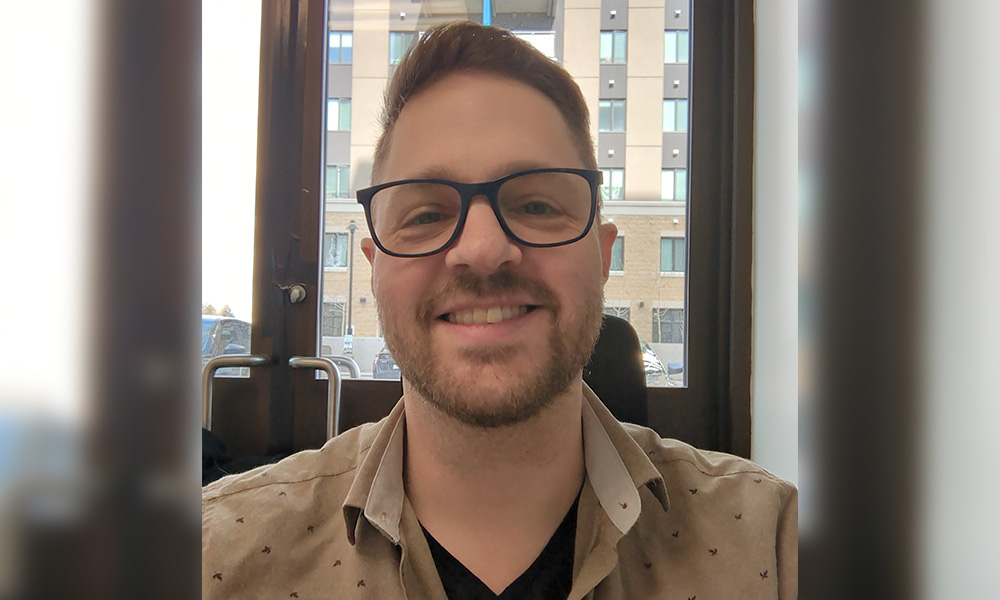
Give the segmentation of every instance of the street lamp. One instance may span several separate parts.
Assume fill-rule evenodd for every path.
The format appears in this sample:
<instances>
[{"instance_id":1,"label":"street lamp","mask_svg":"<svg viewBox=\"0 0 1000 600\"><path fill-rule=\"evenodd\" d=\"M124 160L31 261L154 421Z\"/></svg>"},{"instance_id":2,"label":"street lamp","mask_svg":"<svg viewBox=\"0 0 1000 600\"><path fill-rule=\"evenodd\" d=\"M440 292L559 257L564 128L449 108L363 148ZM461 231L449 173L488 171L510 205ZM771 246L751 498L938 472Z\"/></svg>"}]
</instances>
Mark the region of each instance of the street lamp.
<instances>
[{"instance_id":1,"label":"street lamp","mask_svg":"<svg viewBox=\"0 0 1000 600\"><path fill-rule=\"evenodd\" d=\"M349 284L348 288L347 321L347 335L350 336L350 344L345 344L344 354L353 354L353 327L352 316L353 294L353 265L354 243L354 236L355 232L358 228L355 221L351 220L348 227L350 233L349 244L350 244L348 266Z\"/></svg>"}]
</instances>

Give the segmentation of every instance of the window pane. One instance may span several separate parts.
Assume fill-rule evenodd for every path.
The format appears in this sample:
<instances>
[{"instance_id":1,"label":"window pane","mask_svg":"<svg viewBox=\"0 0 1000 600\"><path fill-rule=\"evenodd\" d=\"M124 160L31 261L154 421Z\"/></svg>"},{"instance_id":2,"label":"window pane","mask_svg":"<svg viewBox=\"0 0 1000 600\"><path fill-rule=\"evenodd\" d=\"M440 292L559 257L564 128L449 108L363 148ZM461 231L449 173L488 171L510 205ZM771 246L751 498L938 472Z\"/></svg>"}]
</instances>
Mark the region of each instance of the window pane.
<instances>
[{"instance_id":1,"label":"window pane","mask_svg":"<svg viewBox=\"0 0 1000 600\"><path fill-rule=\"evenodd\" d=\"M673 31L666 31L664 37L664 63L677 63L677 32Z\"/></svg>"},{"instance_id":2,"label":"window pane","mask_svg":"<svg viewBox=\"0 0 1000 600\"><path fill-rule=\"evenodd\" d=\"M674 169L675 177L675 199L679 201L686 201L687 193L687 173L686 169Z\"/></svg>"},{"instance_id":3,"label":"window pane","mask_svg":"<svg viewBox=\"0 0 1000 600\"><path fill-rule=\"evenodd\" d=\"M339 62L340 58L340 34L337 32L330 32L328 38L328 62L333 63Z\"/></svg>"},{"instance_id":4,"label":"window pane","mask_svg":"<svg viewBox=\"0 0 1000 600\"><path fill-rule=\"evenodd\" d=\"M612 131L625 131L625 103L624 99L619 101L613 101L612 106Z\"/></svg>"},{"instance_id":5,"label":"window pane","mask_svg":"<svg viewBox=\"0 0 1000 600\"><path fill-rule=\"evenodd\" d=\"M349 32L343 32L341 38L341 62L347 64L352 63L353 53L353 33Z\"/></svg>"},{"instance_id":6,"label":"window pane","mask_svg":"<svg viewBox=\"0 0 1000 600\"><path fill-rule=\"evenodd\" d=\"M677 37L677 62L684 63L689 62L689 31L679 31Z\"/></svg>"},{"instance_id":7,"label":"window pane","mask_svg":"<svg viewBox=\"0 0 1000 600\"><path fill-rule=\"evenodd\" d=\"M327 166L326 169L326 181L325 185L327 198L331 198L336 197L336 193L338 181L337 167Z\"/></svg>"},{"instance_id":8,"label":"window pane","mask_svg":"<svg viewBox=\"0 0 1000 600\"><path fill-rule=\"evenodd\" d=\"M612 32L601 32L600 37L600 61L605 63L612 62Z\"/></svg>"},{"instance_id":9,"label":"window pane","mask_svg":"<svg viewBox=\"0 0 1000 600\"><path fill-rule=\"evenodd\" d=\"M661 174L661 200L675 200L675 171L670 169L664 169Z\"/></svg>"},{"instance_id":10,"label":"window pane","mask_svg":"<svg viewBox=\"0 0 1000 600\"><path fill-rule=\"evenodd\" d=\"M617 63L622 63L626 62L626 31L614 31L614 42L613 61Z\"/></svg>"},{"instance_id":11,"label":"window pane","mask_svg":"<svg viewBox=\"0 0 1000 600\"><path fill-rule=\"evenodd\" d=\"M674 261L673 244L672 238L661 238L660 265L660 272L668 272L673 271L672 265Z\"/></svg>"},{"instance_id":12,"label":"window pane","mask_svg":"<svg viewBox=\"0 0 1000 600\"><path fill-rule=\"evenodd\" d=\"M338 99L328 99L327 104L327 127L328 131L336 131L338 123L339 116L338 103Z\"/></svg>"},{"instance_id":13,"label":"window pane","mask_svg":"<svg viewBox=\"0 0 1000 600\"><path fill-rule=\"evenodd\" d=\"M676 106L676 119L674 131L685 132L687 131L688 117L688 101L686 100L678 100L675 102Z\"/></svg>"},{"instance_id":14,"label":"window pane","mask_svg":"<svg viewBox=\"0 0 1000 600\"><path fill-rule=\"evenodd\" d=\"M677 115L677 105L674 100L665 99L663 102L663 132L669 132L676 131Z\"/></svg>"},{"instance_id":15,"label":"window pane","mask_svg":"<svg viewBox=\"0 0 1000 600\"><path fill-rule=\"evenodd\" d=\"M685 272L685 241L682 237L674 240L674 266L673 271L678 272Z\"/></svg>"},{"instance_id":16,"label":"window pane","mask_svg":"<svg viewBox=\"0 0 1000 600\"><path fill-rule=\"evenodd\" d=\"M351 117L351 99L342 99L340 102L340 109L339 130L344 131L350 131Z\"/></svg>"},{"instance_id":17,"label":"window pane","mask_svg":"<svg viewBox=\"0 0 1000 600\"><path fill-rule=\"evenodd\" d=\"M599 131L611 131L611 100L601 100L599 103Z\"/></svg>"},{"instance_id":18,"label":"window pane","mask_svg":"<svg viewBox=\"0 0 1000 600\"><path fill-rule=\"evenodd\" d=\"M337 190L339 198L349 198L350 196L349 192L350 182L350 168L346 166L340 166L338 169L338 176L339 184Z\"/></svg>"},{"instance_id":19,"label":"window pane","mask_svg":"<svg viewBox=\"0 0 1000 600\"><path fill-rule=\"evenodd\" d=\"M624 271L624 237L617 237L614 242L612 248L611 262L610 271Z\"/></svg>"}]
</instances>

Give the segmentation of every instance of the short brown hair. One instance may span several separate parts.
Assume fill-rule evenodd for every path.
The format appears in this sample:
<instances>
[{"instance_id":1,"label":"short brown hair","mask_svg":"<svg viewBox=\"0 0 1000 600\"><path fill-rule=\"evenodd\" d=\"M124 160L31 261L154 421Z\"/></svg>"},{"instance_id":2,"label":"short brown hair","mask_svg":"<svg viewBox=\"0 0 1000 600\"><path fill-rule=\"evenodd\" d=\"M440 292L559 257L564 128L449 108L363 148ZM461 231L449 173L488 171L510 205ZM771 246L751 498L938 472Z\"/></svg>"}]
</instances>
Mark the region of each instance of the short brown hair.
<instances>
[{"instance_id":1,"label":"short brown hair","mask_svg":"<svg viewBox=\"0 0 1000 600\"><path fill-rule=\"evenodd\" d=\"M589 127L589 112L580 89L569 73L529 44L506 30L467 21L457 21L431 27L405 54L386 90L381 118L381 133L376 144L372 176L374 185L386 160L394 125L407 101L420 91L449 74L464 71L479 72L508 78L525 84L539 91L552 101L562 114L585 167L589 169L597 168Z\"/></svg>"}]
</instances>

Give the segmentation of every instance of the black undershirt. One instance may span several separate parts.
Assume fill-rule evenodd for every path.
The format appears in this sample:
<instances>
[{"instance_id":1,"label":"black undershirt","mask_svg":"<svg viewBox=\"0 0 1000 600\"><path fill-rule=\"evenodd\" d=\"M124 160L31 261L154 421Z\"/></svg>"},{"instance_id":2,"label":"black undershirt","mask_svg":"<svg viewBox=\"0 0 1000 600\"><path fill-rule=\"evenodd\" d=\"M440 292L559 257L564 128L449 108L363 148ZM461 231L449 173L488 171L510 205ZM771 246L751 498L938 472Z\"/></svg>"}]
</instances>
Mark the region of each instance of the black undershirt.
<instances>
[{"instance_id":1,"label":"black undershirt","mask_svg":"<svg viewBox=\"0 0 1000 600\"><path fill-rule=\"evenodd\" d=\"M541 553L527 570L514 581L499 595L494 594L491 589L439 544L427 530L423 530L444 588L449 600L542 600L565 599L571 590L577 516L578 497Z\"/></svg>"}]
</instances>

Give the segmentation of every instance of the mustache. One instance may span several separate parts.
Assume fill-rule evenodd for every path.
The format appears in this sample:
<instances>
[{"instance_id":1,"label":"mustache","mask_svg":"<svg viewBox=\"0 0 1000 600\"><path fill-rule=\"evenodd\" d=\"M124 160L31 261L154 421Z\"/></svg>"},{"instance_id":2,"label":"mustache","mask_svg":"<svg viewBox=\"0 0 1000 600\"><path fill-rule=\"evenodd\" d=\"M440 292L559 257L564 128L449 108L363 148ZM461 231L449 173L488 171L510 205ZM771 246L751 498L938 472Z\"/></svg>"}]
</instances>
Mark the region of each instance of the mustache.
<instances>
[{"instance_id":1,"label":"mustache","mask_svg":"<svg viewBox=\"0 0 1000 600\"><path fill-rule=\"evenodd\" d=\"M551 287L541 281L530 278L511 271L498 271L483 278L470 272L461 273L428 299L421 311L421 322L427 322L437 316L435 307L440 307L455 298L472 299L518 293L525 294L538 304L544 304L558 314L560 306L556 296Z\"/></svg>"}]
</instances>

